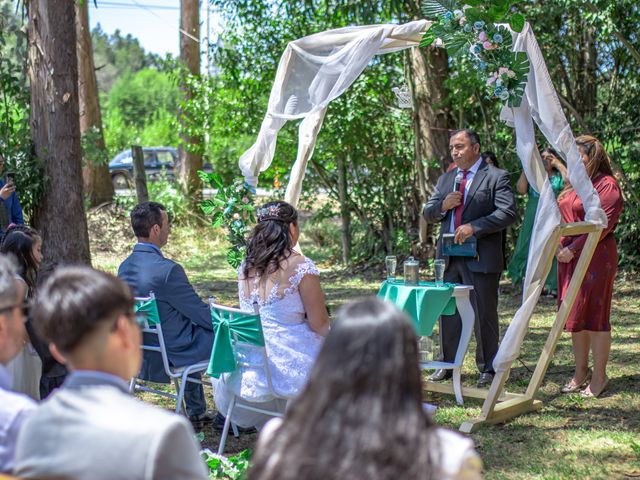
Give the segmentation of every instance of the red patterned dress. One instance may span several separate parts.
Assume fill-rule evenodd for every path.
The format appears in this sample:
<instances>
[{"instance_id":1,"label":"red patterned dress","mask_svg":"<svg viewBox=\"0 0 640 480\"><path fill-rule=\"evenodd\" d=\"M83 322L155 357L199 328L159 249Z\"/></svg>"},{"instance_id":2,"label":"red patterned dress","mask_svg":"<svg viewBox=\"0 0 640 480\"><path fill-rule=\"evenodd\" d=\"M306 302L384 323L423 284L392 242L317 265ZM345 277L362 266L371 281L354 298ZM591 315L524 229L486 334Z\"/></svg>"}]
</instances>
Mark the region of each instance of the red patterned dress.
<instances>
[{"instance_id":1,"label":"red patterned dress","mask_svg":"<svg viewBox=\"0 0 640 480\"><path fill-rule=\"evenodd\" d=\"M601 206L608 218L608 226L602 233L570 314L565 325L565 331L573 332L588 331L610 331L610 311L614 280L617 269L618 258L614 230L622 210L623 202L621 191L615 179L610 175L600 174L591 181L600 198ZM574 257L570 263L558 263L558 304L559 306L568 288L570 281L587 238L586 234L578 236L561 238L561 245L573 251ZM567 223L583 221L585 214L582 202L573 190L559 198L559 206L563 221Z\"/></svg>"}]
</instances>

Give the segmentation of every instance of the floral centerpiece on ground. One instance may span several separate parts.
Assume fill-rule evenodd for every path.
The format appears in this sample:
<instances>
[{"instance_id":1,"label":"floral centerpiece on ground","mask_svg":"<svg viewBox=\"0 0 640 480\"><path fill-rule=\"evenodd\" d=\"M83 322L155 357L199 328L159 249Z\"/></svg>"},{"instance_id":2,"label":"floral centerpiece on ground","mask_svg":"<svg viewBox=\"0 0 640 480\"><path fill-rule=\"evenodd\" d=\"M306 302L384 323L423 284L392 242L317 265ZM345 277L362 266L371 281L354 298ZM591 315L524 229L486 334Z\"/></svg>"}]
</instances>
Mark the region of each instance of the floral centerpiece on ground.
<instances>
[{"instance_id":1,"label":"floral centerpiece on ground","mask_svg":"<svg viewBox=\"0 0 640 480\"><path fill-rule=\"evenodd\" d=\"M451 57L467 56L474 64L479 74L486 84L488 96L497 99L512 107L519 107L526 85L530 65L526 52L512 52L512 37L510 29L498 23L508 23L512 31L521 32L525 23L524 16L519 13L512 13L512 2L508 0L492 0L488 1L470 0L459 2L452 0L423 0L422 11L426 18L434 22L421 40L420 47L431 45L443 46Z\"/></svg>"}]
</instances>

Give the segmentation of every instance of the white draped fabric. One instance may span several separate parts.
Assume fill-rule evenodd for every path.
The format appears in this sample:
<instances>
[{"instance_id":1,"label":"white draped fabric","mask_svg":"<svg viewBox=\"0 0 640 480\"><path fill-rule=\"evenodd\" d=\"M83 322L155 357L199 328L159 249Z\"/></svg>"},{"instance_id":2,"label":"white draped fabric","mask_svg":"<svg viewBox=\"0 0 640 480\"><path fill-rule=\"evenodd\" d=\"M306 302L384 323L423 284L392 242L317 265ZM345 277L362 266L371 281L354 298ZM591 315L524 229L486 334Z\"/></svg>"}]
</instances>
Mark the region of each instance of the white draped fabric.
<instances>
[{"instance_id":1,"label":"white draped fabric","mask_svg":"<svg viewBox=\"0 0 640 480\"><path fill-rule=\"evenodd\" d=\"M586 220L606 228L608 218L601 208L599 198L586 172L570 126L564 114L533 31L528 22L521 33L514 35L513 51L526 51L531 66L523 99L520 108L503 108L500 117L515 128L517 152L530 185L540 194L529 250L527 270L523 286L523 302L505 333L494 361L494 370L505 371L518 356L522 342L527 331L530 317L536 305L549 269L544 268L543 261L556 247L554 230L561 222L561 216L547 176L544 170L535 140L534 121L549 143L567 162L569 181L584 204Z\"/></svg>"},{"instance_id":2,"label":"white draped fabric","mask_svg":"<svg viewBox=\"0 0 640 480\"><path fill-rule=\"evenodd\" d=\"M282 56L271 93L267 111L255 144L240 157L239 166L248 183L255 186L259 173L267 169L273 158L278 133L287 120L301 119L297 158L293 166L285 198L289 203L297 204L307 163L310 158L329 103L343 93L356 79L376 54L392 52L417 45L424 31L430 26L430 22L423 20L400 25L378 25L359 27L348 27L315 34L290 43ZM494 362L494 368L498 371L506 370L517 356L548 271L541 262L556 246L553 231L561 222L560 212L542 164L535 140L533 120L549 142L567 161L569 180L585 206L586 220L605 227L608 219L600 206L599 198L584 168L572 131L562 110L539 47L528 23L520 34L513 33L515 51L525 51L528 55L531 67L521 107L502 109L501 118L515 128L518 154L529 182L540 195L532 236L523 292L523 302L506 332Z\"/></svg>"},{"instance_id":3,"label":"white draped fabric","mask_svg":"<svg viewBox=\"0 0 640 480\"><path fill-rule=\"evenodd\" d=\"M299 140L297 158L293 167L285 198L289 203L297 204L307 163L313 152L317 135L321 127L328 104L349 88L375 55L401 50L418 44L424 31L431 25L426 19L401 25L392 24L341 28L311 35L289 43L280 61L270 96L267 111L255 144L240 157L239 166L247 182L255 187L259 173L270 167L274 154L278 132L288 120L303 119L299 127Z\"/></svg>"}]
</instances>

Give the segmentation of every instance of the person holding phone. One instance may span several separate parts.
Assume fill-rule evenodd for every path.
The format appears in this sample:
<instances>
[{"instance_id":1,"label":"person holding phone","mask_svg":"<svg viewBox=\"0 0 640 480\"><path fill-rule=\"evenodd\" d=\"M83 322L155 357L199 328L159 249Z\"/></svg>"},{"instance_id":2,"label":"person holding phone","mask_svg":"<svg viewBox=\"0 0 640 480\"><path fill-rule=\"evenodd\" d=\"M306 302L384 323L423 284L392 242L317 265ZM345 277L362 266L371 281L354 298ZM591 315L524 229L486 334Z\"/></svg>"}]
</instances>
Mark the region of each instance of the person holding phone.
<instances>
[{"instance_id":1,"label":"person holding phone","mask_svg":"<svg viewBox=\"0 0 640 480\"><path fill-rule=\"evenodd\" d=\"M0 177L0 228L0 233L4 233L9 225L13 223L19 225L24 224L24 219L22 209L16 191L13 173L7 173L4 178ZM4 170L4 157L0 151L0 176L1 176Z\"/></svg>"}]
</instances>

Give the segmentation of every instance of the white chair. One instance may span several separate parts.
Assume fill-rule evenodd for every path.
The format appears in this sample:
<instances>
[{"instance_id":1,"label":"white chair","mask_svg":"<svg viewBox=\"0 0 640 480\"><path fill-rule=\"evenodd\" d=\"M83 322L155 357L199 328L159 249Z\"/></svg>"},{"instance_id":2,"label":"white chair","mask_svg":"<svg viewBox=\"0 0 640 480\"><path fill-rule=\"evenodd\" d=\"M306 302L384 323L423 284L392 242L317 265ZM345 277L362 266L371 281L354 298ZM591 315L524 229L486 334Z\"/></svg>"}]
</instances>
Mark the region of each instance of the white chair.
<instances>
[{"instance_id":1,"label":"white chair","mask_svg":"<svg viewBox=\"0 0 640 480\"><path fill-rule=\"evenodd\" d=\"M135 308L136 319L141 327L142 333L157 336L158 345L143 342L141 348L146 351L156 352L161 355L164 370L175 386L176 394L139 384L139 382L147 382L146 380L135 377L130 381L130 392L133 393L137 390L150 392L176 400L176 413L180 413L183 407L186 382L202 384L206 383L188 376L194 372L205 372L210 362L205 361L182 367L173 367L169 362L155 296L152 291L148 297L135 297Z\"/></svg>"},{"instance_id":2,"label":"white chair","mask_svg":"<svg viewBox=\"0 0 640 480\"><path fill-rule=\"evenodd\" d=\"M217 361L215 357L222 358L216 350L221 348L228 354L232 352L235 368L243 368L261 369L266 375L269 394L277 401L283 401L285 409L288 398L277 394L273 386L268 361L268 353L264 341L258 305L254 302L254 312L249 312L216 304L210 299L210 305L216 333L216 343L212 352L211 366L218 366L222 363L229 365L229 357L226 362ZM282 417L281 411L268 410L239 402L243 398L230 391L230 401L225 416L225 421L218 450L219 455L223 454L226 441L231 423L231 418L235 409L243 409L276 417ZM249 360L244 356L238 353L236 346L244 346L256 352L256 360ZM229 373L234 370L234 365L221 369ZM220 368L217 372L208 371L210 375L216 375L221 372ZM218 342L226 341L227 345L219 346ZM238 435L234 424L234 436Z\"/></svg>"}]
</instances>

